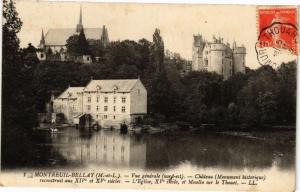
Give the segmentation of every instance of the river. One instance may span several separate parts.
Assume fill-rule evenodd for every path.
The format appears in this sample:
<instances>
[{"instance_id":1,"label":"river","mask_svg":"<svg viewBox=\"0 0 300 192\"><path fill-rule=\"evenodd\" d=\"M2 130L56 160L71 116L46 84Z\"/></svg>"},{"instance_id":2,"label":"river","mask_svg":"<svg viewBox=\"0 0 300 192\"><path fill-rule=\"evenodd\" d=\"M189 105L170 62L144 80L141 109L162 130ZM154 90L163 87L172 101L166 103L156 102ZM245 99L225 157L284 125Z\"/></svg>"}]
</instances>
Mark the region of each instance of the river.
<instances>
[{"instance_id":1,"label":"river","mask_svg":"<svg viewBox=\"0 0 300 192\"><path fill-rule=\"evenodd\" d=\"M169 133L157 134L138 134L134 133L120 134L120 130L108 130L92 131L75 129L74 127L70 127L62 129L57 132L53 133L42 131L36 133L35 138L44 138L34 140L35 144L35 155L32 159L32 165L27 169L32 170L44 168L48 170L107 170L128 172L134 170L145 172L154 172L187 173L212 175L218 173L226 175L238 175L245 174L266 176L267 180L263 184L259 186L259 189L269 189L266 191L293 191L295 183L295 131L282 131L243 133L227 132L223 133L207 132L203 132L195 133L187 131L178 131ZM7 170L7 172L15 172Z\"/></svg>"},{"instance_id":2,"label":"river","mask_svg":"<svg viewBox=\"0 0 300 192\"><path fill-rule=\"evenodd\" d=\"M98 165L114 167L124 167L148 169L169 169L184 163L189 163L194 166L199 167L217 167L225 169L258 168L269 168L273 166L283 169L289 169L294 168L295 156L295 134L293 131L281 132L263 132L251 133L252 137L247 136L240 134L231 135L219 133L202 133L178 132L167 134L133 134L135 133L122 134L117 130L102 130L97 132L85 130L80 130L70 127L59 131L55 133L42 132L38 133L44 137L43 143L36 142L37 151L43 151L51 149L47 156L41 155L36 157L36 161L42 162L46 165L59 166L70 166L83 167L87 165Z\"/></svg>"}]
</instances>

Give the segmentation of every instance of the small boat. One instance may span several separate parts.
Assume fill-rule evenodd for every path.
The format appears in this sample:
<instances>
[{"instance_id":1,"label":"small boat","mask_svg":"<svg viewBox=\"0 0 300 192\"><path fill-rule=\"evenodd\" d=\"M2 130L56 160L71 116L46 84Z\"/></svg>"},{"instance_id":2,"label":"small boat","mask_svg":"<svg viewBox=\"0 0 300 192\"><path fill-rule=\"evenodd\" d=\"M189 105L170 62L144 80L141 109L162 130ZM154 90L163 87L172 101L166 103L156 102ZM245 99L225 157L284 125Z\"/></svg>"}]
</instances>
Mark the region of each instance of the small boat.
<instances>
[{"instance_id":1,"label":"small boat","mask_svg":"<svg viewBox=\"0 0 300 192\"><path fill-rule=\"evenodd\" d=\"M96 131L100 131L98 130L102 128L101 127L100 125L96 123L96 124L93 125L93 129Z\"/></svg>"},{"instance_id":2,"label":"small boat","mask_svg":"<svg viewBox=\"0 0 300 192\"><path fill-rule=\"evenodd\" d=\"M158 133L162 133L164 130L160 128L150 126L148 130L149 133L152 134Z\"/></svg>"},{"instance_id":3,"label":"small boat","mask_svg":"<svg viewBox=\"0 0 300 192\"><path fill-rule=\"evenodd\" d=\"M53 127L49 129L51 133L55 133L59 131L58 130L57 128L53 128Z\"/></svg>"}]
</instances>

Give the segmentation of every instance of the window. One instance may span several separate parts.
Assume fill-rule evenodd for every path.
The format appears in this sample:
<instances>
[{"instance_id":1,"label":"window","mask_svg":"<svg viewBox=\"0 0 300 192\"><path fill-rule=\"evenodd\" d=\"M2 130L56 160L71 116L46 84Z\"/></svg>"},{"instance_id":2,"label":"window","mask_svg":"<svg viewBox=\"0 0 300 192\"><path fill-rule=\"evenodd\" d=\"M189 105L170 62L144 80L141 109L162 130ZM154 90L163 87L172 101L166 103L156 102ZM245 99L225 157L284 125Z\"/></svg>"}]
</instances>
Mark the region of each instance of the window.
<instances>
[{"instance_id":1,"label":"window","mask_svg":"<svg viewBox=\"0 0 300 192\"><path fill-rule=\"evenodd\" d=\"M108 97L105 97L104 100L105 103L109 102L108 101Z\"/></svg>"},{"instance_id":2,"label":"window","mask_svg":"<svg viewBox=\"0 0 300 192\"><path fill-rule=\"evenodd\" d=\"M115 113L116 109L116 106L113 106L113 110Z\"/></svg>"},{"instance_id":3,"label":"window","mask_svg":"<svg viewBox=\"0 0 300 192\"><path fill-rule=\"evenodd\" d=\"M113 116L113 119L115 119L115 116Z\"/></svg>"},{"instance_id":4,"label":"window","mask_svg":"<svg viewBox=\"0 0 300 192\"><path fill-rule=\"evenodd\" d=\"M100 110L99 109L98 105L97 107L96 105L96 111Z\"/></svg>"},{"instance_id":5,"label":"window","mask_svg":"<svg viewBox=\"0 0 300 192\"><path fill-rule=\"evenodd\" d=\"M41 55L41 58L45 57L44 56L43 52Z\"/></svg>"},{"instance_id":6,"label":"window","mask_svg":"<svg viewBox=\"0 0 300 192\"><path fill-rule=\"evenodd\" d=\"M104 106L104 111L108 111L108 106Z\"/></svg>"},{"instance_id":7,"label":"window","mask_svg":"<svg viewBox=\"0 0 300 192\"><path fill-rule=\"evenodd\" d=\"M140 89L138 89L138 94L140 97Z\"/></svg>"},{"instance_id":8,"label":"window","mask_svg":"<svg viewBox=\"0 0 300 192\"><path fill-rule=\"evenodd\" d=\"M116 103L116 97L113 98L114 103Z\"/></svg>"},{"instance_id":9,"label":"window","mask_svg":"<svg viewBox=\"0 0 300 192\"><path fill-rule=\"evenodd\" d=\"M122 106L122 112L125 113L126 112L125 107L126 106Z\"/></svg>"},{"instance_id":10,"label":"window","mask_svg":"<svg viewBox=\"0 0 300 192\"><path fill-rule=\"evenodd\" d=\"M96 115L97 120L98 119L98 115Z\"/></svg>"},{"instance_id":11,"label":"window","mask_svg":"<svg viewBox=\"0 0 300 192\"><path fill-rule=\"evenodd\" d=\"M87 61L89 61L89 57L87 57Z\"/></svg>"},{"instance_id":12,"label":"window","mask_svg":"<svg viewBox=\"0 0 300 192\"><path fill-rule=\"evenodd\" d=\"M126 101L126 97L122 97L122 103L125 103Z\"/></svg>"},{"instance_id":13,"label":"window","mask_svg":"<svg viewBox=\"0 0 300 192\"><path fill-rule=\"evenodd\" d=\"M88 102L91 102L91 97L86 98L88 99Z\"/></svg>"},{"instance_id":14,"label":"window","mask_svg":"<svg viewBox=\"0 0 300 192\"><path fill-rule=\"evenodd\" d=\"M104 115L103 118L106 119L107 119L107 115Z\"/></svg>"},{"instance_id":15,"label":"window","mask_svg":"<svg viewBox=\"0 0 300 192\"><path fill-rule=\"evenodd\" d=\"M89 105L87 105L87 110L90 111L91 110L91 106Z\"/></svg>"},{"instance_id":16,"label":"window","mask_svg":"<svg viewBox=\"0 0 300 192\"><path fill-rule=\"evenodd\" d=\"M209 60L205 59L205 66L208 66L208 61Z\"/></svg>"},{"instance_id":17,"label":"window","mask_svg":"<svg viewBox=\"0 0 300 192\"><path fill-rule=\"evenodd\" d=\"M99 102L99 97L98 98L97 96L96 101Z\"/></svg>"}]
</instances>

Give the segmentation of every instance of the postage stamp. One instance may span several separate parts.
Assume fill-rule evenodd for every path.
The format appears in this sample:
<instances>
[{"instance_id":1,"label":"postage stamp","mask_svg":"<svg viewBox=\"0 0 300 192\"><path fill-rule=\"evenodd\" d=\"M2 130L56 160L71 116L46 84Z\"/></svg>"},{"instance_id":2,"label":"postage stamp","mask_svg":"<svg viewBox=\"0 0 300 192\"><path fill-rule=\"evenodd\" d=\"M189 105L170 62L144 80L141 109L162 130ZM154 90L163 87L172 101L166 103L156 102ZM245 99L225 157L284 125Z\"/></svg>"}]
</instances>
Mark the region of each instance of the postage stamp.
<instances>
[{"instance_id":1,"label":"postage stamp","mask_svg":"<svg viewBox=\"0 0 300 192\"><path fill-rule=\"evenodd\" d=\"M298 54L298 44L297 21L297 9L289 7L257 7L258 21L258 41L255 47L257 55L258 62L262 65L271 65L274 67L278 66L284 62L296 59Z\"/></svg>"}]
</instances>

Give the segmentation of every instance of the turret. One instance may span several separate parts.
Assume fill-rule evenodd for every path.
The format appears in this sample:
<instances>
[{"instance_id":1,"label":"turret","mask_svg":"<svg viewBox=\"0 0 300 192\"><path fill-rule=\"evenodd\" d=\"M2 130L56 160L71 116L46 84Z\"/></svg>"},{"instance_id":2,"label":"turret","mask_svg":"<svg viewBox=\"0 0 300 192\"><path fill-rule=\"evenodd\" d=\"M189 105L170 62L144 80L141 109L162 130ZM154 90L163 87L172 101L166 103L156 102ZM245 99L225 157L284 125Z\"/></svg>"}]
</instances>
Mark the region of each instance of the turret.
<instances>
[{"instance_id":1,"label":"turret","mask_svg":"<svg viewBox=\"0 0 300 192\"><path fill-rule=\"evenodd\" d=\"M42 28L42 33L39 47L42 49L46 48L45 47L45 41L43 29Z\"/></svg>"},{"instance_id":2,"label":"turret","mask_svg":"<svg viewBox=\"0 0 300 192\"><path fill-rule=\"evenodd\" d=\"M234 42L233 49L233 73L239 73L237 72L245 73L245 64L246 48L243 46L237 47L235 43Z\"/></svg>"},{"instance_id":3,"label":"turret","mask_svg":"<svg viewBox=\"0 0 300 192\"><path fill-rule=\"evenodd\" d=\"M202 36L202 35L197 34L199 35L193 35L194 39L193 46L192 70L196 71L203 70L203 50L205 45L205 41Z\"/></svg>"}]
</instances>

